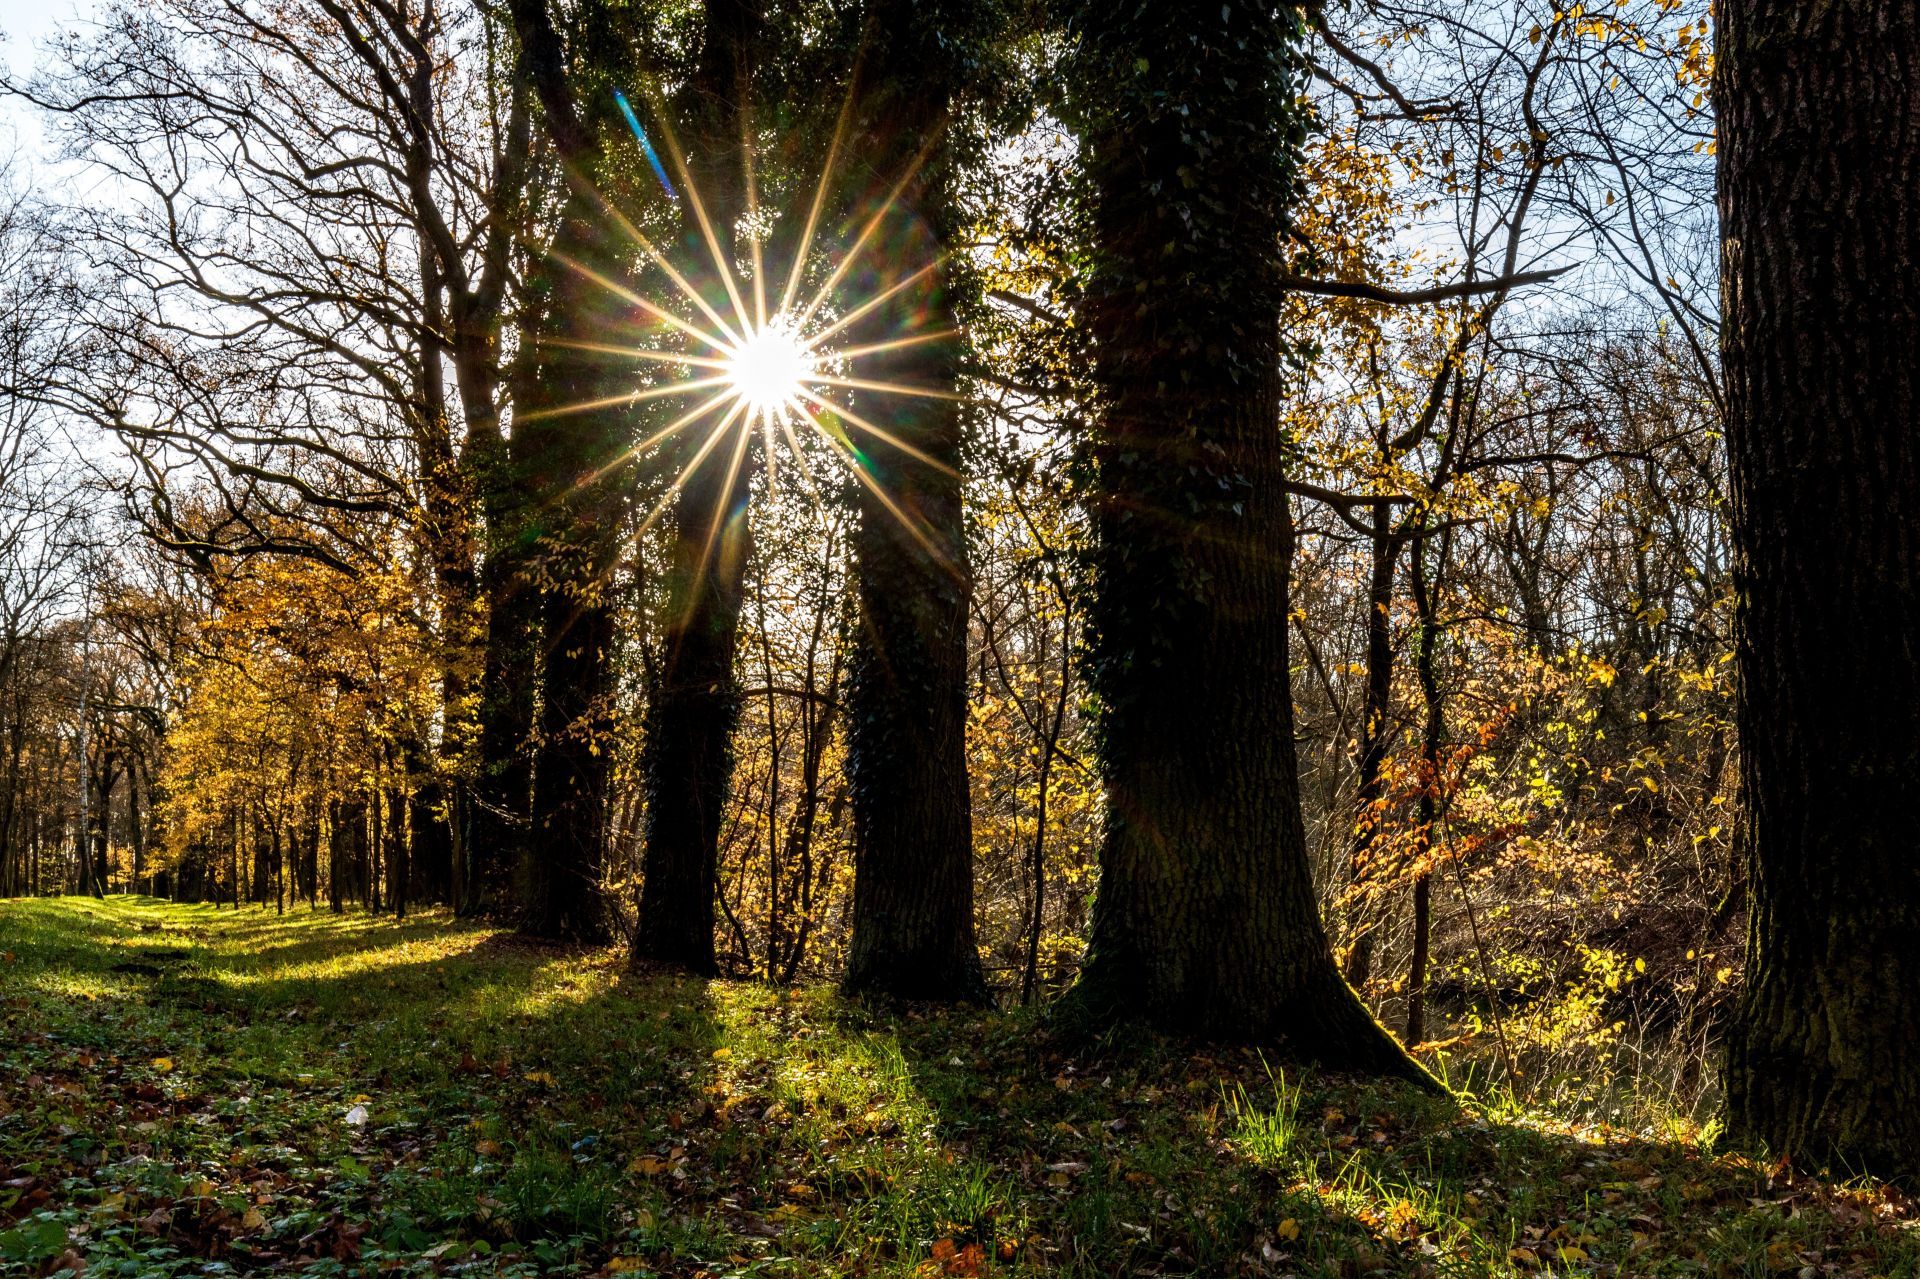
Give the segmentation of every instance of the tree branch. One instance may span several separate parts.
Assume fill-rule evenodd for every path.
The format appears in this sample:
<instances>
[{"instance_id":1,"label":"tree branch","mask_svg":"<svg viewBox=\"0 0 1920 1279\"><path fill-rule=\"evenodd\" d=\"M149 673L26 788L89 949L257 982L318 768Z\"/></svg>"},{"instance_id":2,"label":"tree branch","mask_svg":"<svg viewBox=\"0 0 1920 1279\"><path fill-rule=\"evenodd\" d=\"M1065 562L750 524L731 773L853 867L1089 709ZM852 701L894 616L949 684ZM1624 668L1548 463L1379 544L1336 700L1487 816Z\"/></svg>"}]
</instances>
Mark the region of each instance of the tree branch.
<instances>
[{"instance_id":1,"label":"tree branch","mask_svg":"<svg viewBox=\"0 0 1920 1279\"><path fill-rule=\"evenodd\" d=\"M1282 285L1295 292L1318 296L1354 298L1391 305L1416 305L1502 292L1518 286L1549 282L1574 269L1573 264L1557 268L1517 273L1485 280L1470 280L1418 290L1396 290L1365 282L1320 280L1297 276L1283 277Z\"/></svg>"}]
</instances>

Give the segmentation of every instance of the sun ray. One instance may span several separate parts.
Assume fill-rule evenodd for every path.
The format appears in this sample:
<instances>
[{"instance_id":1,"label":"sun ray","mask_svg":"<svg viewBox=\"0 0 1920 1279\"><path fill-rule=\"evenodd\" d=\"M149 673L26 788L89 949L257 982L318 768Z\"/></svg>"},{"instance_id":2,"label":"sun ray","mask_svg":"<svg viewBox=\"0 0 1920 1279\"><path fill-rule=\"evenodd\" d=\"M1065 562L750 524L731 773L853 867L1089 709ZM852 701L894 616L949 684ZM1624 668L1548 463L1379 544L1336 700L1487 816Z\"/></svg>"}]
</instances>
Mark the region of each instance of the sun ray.
<instances>
[{"instance_id":1,"label":"sun ray","mask_svg":"<svg viewBox=\"0 0 1920 1279\"><path fill-rule=\"evenodd\" d=\"M730 360L719 356L695 356L679 352L659 351L644 347L553 338L548 338L547 344L563 348L639 360L723 371L730 367ZM702 382L697 385L708 385L712 382ZM696 384L684 383L678 385L691 386Z\"/></svg>"},{"instance_id":2,"label":"sun ray","mask_svg":"<svg viewBox=\"0 0 1920 1279\"><path fill-rule=\"evenodd\" d=\"M919 151L887 196L868 219L852 246L841 256L833 271L798 316L796 327L804 329L827 300L855 261L860 257L867 243L879 229L903 192L932 154L937 138L937 132Z\"/></svg>"},{"instance_id":3,"label":"sun ray","mask_svg":"<svg viewBox=\"0 0 1920 1279\"><path fill-rule=\"evenodd\" d=\"M727 402L731 397L732 392L723 392L684 414L679 418L624 449L614 458L589 476L587 482L596 482L638 456Z\"/></svg>"},{"instance_id":4,"label":"sun ray","mask_svg":"<svg viewBox=\"0 0 1920 1279\"><path fill-rule=\"evenodd\" d=\"M554 259L627 302L698 340L711 346L725 345L714 341L712 337L689 322L656 305L638 293L564 254L552 251Z\"/></svg>"},{"instance_id":5,"label":"sun ray","mask_svg":"<svg viewBox=\"0 0 1920 1279\"><path fill-rule=\"evenodd\" d=\"M764 412L760 417L759 426L762 437L769 496L777 498L778 493L779 475L777 460L777 448L774 436L774 414Z\"/></svg>"},{"instance_id":6,"label":"sun ray","mask_svg":"<svg viewBox=\"0 0 1920 1279\"><path fill-rule=\"evenodd\" d=\"M816 406L846 420L869 434L943 474L956 475L955 469L896 435L835 402L823 398L803 388L797 393Z\"/></svg>"},{"instance_id":7,"label":"sun ray","mask_svg":"<svg viewBox=\"0 0 1920 1279\"><path fill-rule=\"evenodd\" d=\"M808 256L835 169L835 165L849 125L854 96L851 83L838 114L819 182L816 187L778 310L782 315L790 312L804 276Z\"/></svg>"},{"instance_id":8,"label":"sun ray","mask_svg":"<svg viewBox=\"0 0 1920 1279\"><path fill-rule=\"evenodd\" d=\"M730 254L723 251L712 221L698 192L684 154L656 92L649 85L648 98L654 105L667 150L676 170L686 185L686 204L694 214L696 223L706 244L721 282L730 300L742 331L750 331L753 327L735 281Z\"/></svg>"},{"instance_id":9,"label":"sun ray","mask_svg":"<svg viewBox=\"0 0 1920 1279\"><path fill-rule=\"evenodd\" d=\"M801 442L793 429L792 420L801 413L797 406L789 404L786 412L781 415L779 425L804 479L808 494L816 509L824 504L818 482Z\"/></svg>"},{"instance_id":10,"label":"sun ray","mask_svg":"<svg viewBox=\"0 0 1920 1279\"><path fill-rule=\"evenodd\" d=\"M848 360L928 343L950 339L960 335L961 331L955 327L910 335L860 346L834 349L833 354L837 360Z\"/></svg>"},{"instance_id":11,"label":"sun ray","mask_svg":"<svg viewBox=\"0 0 1920 1279\"><path fill-rule=\"evenodd\" d=\"M806 378L809 383L852 389L865 389L886 393L959 402L965 402L968 397L960 393L926 386L825 374L817 374Z\"/></svg>"},{"instance_id":12,"label":"sun ray","mask_svg":"<svg viewBox=\"0 0 1920 1279\"><path fill-rule=\"evenodd\" d=\"M742 108L739 114L741 127L740 149L743 159L744 185L749 231L748 235L754 308L754 326L764 330L767 324L766 296L762 239L758 230L760 214L757 180L753 159L751 106L750 95L742 95Z\"/></svg>"},{"instance_id":13,"label":"sun ray","mask_svg":"<svg viewBox=\"0 0 1920 1279\"><path fill-rule=\"evenodd\" d=\"M726 476L719 491L724 497L732 493L753 434L751 420L742 423L740 429L734 432L737 438ZM722 509L713 511L699 561L699 572L703 572L712 561L714 548L724 526L731 522L734 512ZM716 431L716 437L724 432L724 427Z\"/></svg>"},{"instance_id":14,"label":"sun ray","mask_svg":"<svg viewBox=\"0 0 1920 1279\"><path fill-rule=\"evenodd\" d=\"M930 535L885 491L847 447L813 417L812 413L802 408L801 415L837 453L841 455L854 475L899 522L921 547L938 563L952 571L953 566L947 554L935 544Z\"/></svg>"},{"instance_id":15,"label":"sun ray","mask_svg":"<svg viewBox=\"0 0 1920 1279\"><path fill-rule=\"evenodd\" d=\"M602 194L594 190L594 197L602 209L615 223L642 251L645 256L668 276L682 295L689 299L729 341L738 341L742 337L669 260L640 229Z\"/></svg>"},{"instance_id":16,"label":"sun ray","mask_svg":"<svg viewBox=\"0 0 1920 1279\"><path fill-rule=\"evenodd\" d=\"M902 291L910 287L938 268L940 261L936 260L872 297L808 339L810 345L817 345L831 338L846 328L855 323Z\"/></svg>"},{"instance_id":17,"label":"sun ray","mask_svg":"<svg viewBox=\"0 0 1920 1279\"><path fill-rule=\"evenodd\" d=\"M644 535L665 510L667 505L684 487L724 436L734 421L745 409L745 403L736 399L733 405L715 426L706 440L677 475L635 531L635 540ZM655 438L665 434L669 428L664 428Z\"/></svg>"},{"instance_id":18,"label":"sun ray","mask_svg":"<svg viewBox=\"0 0 1920 1279\"><path fill-rule=\"evenodd\" d=\"M694 390L730 384L731 378L719 377L677 382L665 386L644 388L589 400L525 412L519 415L519 420L527 422L550 419L681 394ZM708 402L710 406L724 397Z\"/></svg>"}]
</instances>

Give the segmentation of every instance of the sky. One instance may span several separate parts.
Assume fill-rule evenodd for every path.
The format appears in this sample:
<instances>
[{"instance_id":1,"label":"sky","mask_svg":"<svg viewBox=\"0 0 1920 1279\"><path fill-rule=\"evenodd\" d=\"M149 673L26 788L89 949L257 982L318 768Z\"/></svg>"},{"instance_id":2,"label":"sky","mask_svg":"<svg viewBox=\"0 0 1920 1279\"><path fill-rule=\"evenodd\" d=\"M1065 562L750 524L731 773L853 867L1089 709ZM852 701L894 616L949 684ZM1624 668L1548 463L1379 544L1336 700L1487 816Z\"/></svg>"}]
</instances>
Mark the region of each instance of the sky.
<instances>
[{"instance_id":1,"label":"sky","mask_svg":"<svg viewBox=\"0 0 1920 1279\"><path fill-rule=\"evenodd\" d=\"M93 0L0 0L0 60L4 61L10 78L23 79L33 70L36 43L53 33L58 26L91 8ZM0 159L13 147L30 154L37 150L39 131L29 113L13 101L0 99Z\"/></svg>"}]
</instances>

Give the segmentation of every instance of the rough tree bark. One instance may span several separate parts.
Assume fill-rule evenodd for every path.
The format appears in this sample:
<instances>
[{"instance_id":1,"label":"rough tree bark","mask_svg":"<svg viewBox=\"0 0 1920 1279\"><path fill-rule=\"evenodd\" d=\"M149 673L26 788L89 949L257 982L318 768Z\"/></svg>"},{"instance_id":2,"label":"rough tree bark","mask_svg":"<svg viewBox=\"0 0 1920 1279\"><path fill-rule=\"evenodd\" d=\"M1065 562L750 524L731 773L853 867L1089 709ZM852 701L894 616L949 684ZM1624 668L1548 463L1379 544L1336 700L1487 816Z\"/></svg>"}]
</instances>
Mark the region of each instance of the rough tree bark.
<instances>
[{"instance_id":1,"label":"rough tree bark","mask_svg":"<svg viewBox=\"0 0 1920 1279\"><path fill-rule=\"evenodd\" d=\"M526 540L539 549L533 571L540 638L540 699L529 835L518 882L520 930L532 936L581 942L603 942L611 936L611 919L601 888L609 781L615 615L611 584L624 503L624 458L632 437L632 411L625 404L581 409L605 399L610 383L608 362L580 350L581 344L603 343L632 323L628 307L588 274L618 279L631 251L601 209L602 191L614 192L604 141L618 125L609 93L592 86L627 63L627 16L596 5L592 14L575 14L583 46L571 69L544 0L514 0L510 6L526 69L541 103L546 129L568 172L569 188L535 291L525 401L518 404L513 446L528 493Z\"/></svg>"},{"instance_id":2,"label":"rough tree bark","mask_svg":"<svg viewBox=\"0 0 1920 1279\"><path fill-rule=\"evenodd\" d=\"M1102 399L1091 436L1097 500L1091 680L1102 701L1101 756L1109 796L1100 886L1084 970L1065 1012L1094 1023L1137 1017L1177 1033L1237 1041L1284 1040L1293 1051L1340 1066L1425 1078L1340 979L1317 908L1299 803L1288 654L1289 567L1295 535L1286 492L1289 455L1277 421L1285 360L1277 320L1283 289L1278 255L1305 126L1295 104L1301 68L1299 12L1256 0L1087 0L1075 16L1081 40L1071 84L1090 190L1091 260L1083 305Z\"/></svg>"},{"instance_id":3,"label":"rough tree bark","mask_svg":"<svg viewBox=\"0 0 1920 1279\"><path fill-rule=\"evenodd\" d=\"M960 342L950 335L871 354L859 361L860 378L918 388L931 394L862 393L859 415L886 433L862 432L858 462L866 477L857 490L859 518L853 532L859 611L849 690L848 735L856 868L851 936L843 984L848 991L917 999L983 1001L987 996L974 930L970 794L965 757L968 610L972 582L964 533L960 468L963 421L956 397ZM926 4L876 0L869 13L856 154L869 166L875 194L890 191L912 172L888 213L886 266L902 276L936 263L922 285L897 295L861 330L873 341L950 333L956 326L945 240L951 228L949 116L960 88L961 50L974 8L970 0ZM876 291L894 281L869 273Z\"/></svg>"},{"instance_id":4,"label":"rough tree bark","mask_svg":"<svg viewBox=\"0 0 1920 1279\"><path fill-rule=\"evenodd\" d=\"M1916 860L1913 808L1920 771L1920 326L1920 8L1893 0L1725 0L1720 9L1716 78L1723 247L1723 349L1733 510L1744 850L1750 875L1750 940L1745 987L1730 1036L1727 1081L1733 1130L1778 1152L1891 1175L1920 1173L1920 858Z\"/></svg>"},{"instance_id":5,"label":"rough tree bark","mask_svg":"<svg viewBox=\"0 0 1920 1279\"><path fill-rule=\"evenodd\" d=\"M644 764L648 798L643 892L633 958L709 974L716 971L713 921L720 833L732 776L732 737L741 709L735 662L746 565L749 423L736 421L739 440L720 443L688 481L677 500L669 525L670 573L659 683L651 702ZM692 120L687 161L691 179L730 271L737 224L744 211L743 116L751 99L751 59L764 22L760 0L708 0L701 58L689 92ZM691 278L723 316L731 308L702 232L689 208L682 238ZM670 454L689 459L705 440L693 436Z\"/></svg>"}]
</instances>

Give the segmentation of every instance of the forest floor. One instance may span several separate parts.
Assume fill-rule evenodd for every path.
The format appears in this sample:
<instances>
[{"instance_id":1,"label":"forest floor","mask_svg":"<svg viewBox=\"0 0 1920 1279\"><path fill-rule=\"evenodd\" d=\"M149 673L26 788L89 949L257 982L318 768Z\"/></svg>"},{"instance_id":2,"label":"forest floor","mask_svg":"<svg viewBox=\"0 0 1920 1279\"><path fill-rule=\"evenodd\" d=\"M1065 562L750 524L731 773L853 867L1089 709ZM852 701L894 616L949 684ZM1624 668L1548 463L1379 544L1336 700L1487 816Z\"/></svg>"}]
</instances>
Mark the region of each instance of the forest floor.
<instances>
[{"instance_id":1,"label":"forest floor","mask_svg":"<svg viewBox=\"0 0 1920 1279\"><path fill-rule=\"evenodd\" d=\"M1920 1276L1920 1218L1907 1198L1867 1182L1834 1184L1688 1142L1565 1126L1521 1110L1272 1067L1251 1051L1197 1052L1138 1035L1068 1046L1024 1013L885 1013L819 990L626 974L617 952L545 950L439 917L412 921L74 899L0 903L0 1274L299 1274L882 1275L1585 1275Z\"/></svg>"}]
</instances>

